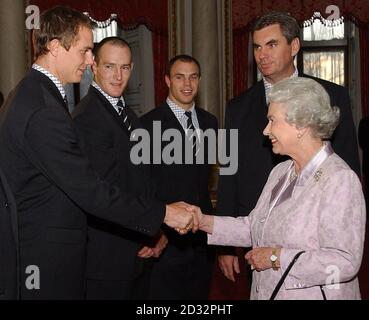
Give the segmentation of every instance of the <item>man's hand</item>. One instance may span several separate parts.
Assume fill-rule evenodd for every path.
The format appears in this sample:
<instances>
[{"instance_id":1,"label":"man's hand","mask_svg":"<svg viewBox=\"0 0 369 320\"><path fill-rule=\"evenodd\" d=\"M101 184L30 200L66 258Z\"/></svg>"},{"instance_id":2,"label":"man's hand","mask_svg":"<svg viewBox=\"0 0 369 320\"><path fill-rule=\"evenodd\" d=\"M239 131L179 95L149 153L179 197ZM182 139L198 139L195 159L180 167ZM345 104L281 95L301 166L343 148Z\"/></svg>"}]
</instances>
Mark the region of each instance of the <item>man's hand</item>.
<instances>
[{"instance_id":1,"label":"man's hand","mask_svg":"<svg viewBox=\"0 0 369 320\"><path fill-rule=\"evenodd\" d=\"M181 230L188 230L192 228L193 222L193 216L190 209L192 206L184 202L177 202L167 205L166 206L166 211L164 221L165 224L172 228L177 228Z\"/></svg>"},{"instance_id":2,"label":"man's hand","mask_svg":"<svg viewBox=\"0 0 369 320\"><path fill-rule=\"evenodd\" d=\"M153 239L152 245L146 246L145 246L139 251L137 255L141 258L149 258L153 257L158 258L167 245L168 244L168 240L164 232L160 231L158 235Z\"/></svg>"},{"instance_id":3,"label":"man's hand","mask_svg":"<svg viewBox=\"0 0 369 320\"><path fill-rule=\"evenodd\" d=\"M185 229L176 228L175 230L182 235L185 234L187 234L191 229L193 233L194 233L198 231L200 226L200 222L202 219L203 215L200 208L196 206L190 205L191 206L187 207L187 210L191 212L193 216L193 220L192 225L189 226Z\"/></svg>"},{"instance_id":4,"label":"man's hand","mask_svg":"<svg viewBox=\"0 0 369 320\"><path fill-rule=\"evenodd\" d=\"M156 258L158 258L166 247L168 243L168 239L164 232L160 231L160 233L154 247L152 248L153 252L153 256Z\"/></svg>"},{"instance_id":5,"label":"man's hand","mask_svg":"<svg viewBox=\"0 0 369 320\"><path fill-rule=\"evenodd\" d=\"M151 257L155 255L154 254L153 248L147 246L143 246L145 247L142 247L140 251L139 251L137 255L141 258L145 258L146 259Z\"/></svg>"},{"instance_id":6,"label":"man's hand","mask_svg":"<svg viewBox=\"0 0 369 320\"><path fill-rule=\"evenodd\" d=\"M196 206L188 204L184 202L179 202L167 205L167 209L166 216L164 222L169 226L173 228L182 235L187 233L191 230L195 233L199 228L199 215L202 214L200 208ZM179 221L179 217L171 219L171 215L177 214L172 209L172 208L176 210L187 218L189 214L189 220L181 220L184 221L188 221L185 226L181 225L177 225L182 221ZM183 210L186 214L184 215Z\"/></svg>"},{"instance_id":7,"label":"man's hand","mask_svg":"<svg viewBox=\"0 0 369 320\"><path fill-rule=\"evenodd\" d=\"M234 271L238 274L240 273L240 269L239 264L238 257L233 255L220 255L219 254L218 259L219 266L224 276L230 280L234 282L235 282L235 276Z\"/></svg>"}]
</instances>

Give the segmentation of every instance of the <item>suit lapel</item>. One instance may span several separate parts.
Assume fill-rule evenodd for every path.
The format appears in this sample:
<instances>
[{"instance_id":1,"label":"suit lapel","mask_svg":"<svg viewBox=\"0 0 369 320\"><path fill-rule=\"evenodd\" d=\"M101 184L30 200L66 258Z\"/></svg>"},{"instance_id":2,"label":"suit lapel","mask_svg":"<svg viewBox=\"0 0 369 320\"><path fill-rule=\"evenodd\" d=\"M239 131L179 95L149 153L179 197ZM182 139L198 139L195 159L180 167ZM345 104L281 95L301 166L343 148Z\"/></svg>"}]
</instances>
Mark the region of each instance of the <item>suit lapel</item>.
<instances>
[{"instance_id":1,"label":"suit lapel","mask_svg":"<svg viewBox=\"0 0 369 320\"><path fill-rule=\"evenodd\" d=\"M70 114L68 108L65 103L62 96L61 96L60 92L52 80L42 73L34 69L30 69L30 76L31 78L35 78L35 82L36 81L42 84L42 85L63 108L68 114L70 117ZM48 103L45 104L49 105Z\"/></svg>"},{"instance_id":2,"label":"suit lapel","mask_svg":"<svg viewBox=\"0 0 369 320\"><path fill-rule=\"evenodd\" d=\"M163 130L167 129L168 128L174 128L180 130L180 131L184 136L185 134L185 132L182 126L172 111L167 103L166 103L162 105L163 115L163 120L162 127L164 127Z\"/></svg>"},{"instance_id":3,"label":"suit lapel","mask_svg":"<svg viewBox=\"0 0 369 320\"><path fill-rule=\"evenodd\" d=\"M123 120L111 104L97 89L92 86L90 86L90 91L89 93L95 96L100 102L103 107L110 115L114 120L118 127L122 129L125 134L126 134L128 138L130 136L128 130L124 124ZM132 114L128 114L132 117L133 119ZM134 125L133 128L135 128Z\"/></svg>"},{"instance_id":4,"label":"suit lapel","mask_svg":"<svg viewBox=\"0 0 369 320\"><path fill-rule=\"evenodd\" d=\"M199 108L195 107L197 118L199 124L199 128L203 130L204 132L207 128L208 129L207 123L206 122L206 118L205 120L204 115Z\"/></svg>"},{"instance_id":5,"label":"suit lapel","mask_svg":"<svg viewBox=\"0 0 369 320\"><path fill-rule=\"evenodd\" d=\"M257 101L255 101L255 108L256 106L255 114L256 116L258 129L262 132L264 129L267 123L267 119L268 107L266 102L266 98L265 89L263 81L259 81L258 86L258 90Z\"/></svg>"}]
</instances>

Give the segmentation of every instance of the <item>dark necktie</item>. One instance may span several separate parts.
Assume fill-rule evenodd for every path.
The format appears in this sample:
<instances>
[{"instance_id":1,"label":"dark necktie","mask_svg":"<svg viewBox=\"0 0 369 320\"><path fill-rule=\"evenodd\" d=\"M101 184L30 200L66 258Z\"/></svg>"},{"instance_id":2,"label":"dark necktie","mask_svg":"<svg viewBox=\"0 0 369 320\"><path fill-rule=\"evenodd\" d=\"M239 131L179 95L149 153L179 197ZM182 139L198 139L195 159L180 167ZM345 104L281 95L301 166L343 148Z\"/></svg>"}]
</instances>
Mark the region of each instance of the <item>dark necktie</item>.
<instances>
[{"instance_id":1,"label":"dark necktie","mask_svg":"<svg viewBox=\"0 0 369 320\"><path fill-rule=\"evenodd\" d=\"M190 111L186 111L185 114L187 117L187 121L186 134L188 139L189 139L192 146L193 155L194 157L196 156L199 149L200 148L196 148L197 146L197 137L194 125L192 119L192 112Z\"/></svg>"},{"instance_id":2,"label":"dark necktie","mask_svg":"<svg viewBox=\"0 0 369 320\"><path fill-rule=\"evenodd\" d=\"M131 132L132 128L131 123L125 109L126 109L123 105L122 101L120 98L117 104L118 109L120 113L119 113L121 117L123 120L123 122L129 133Z\"/></svg>"}]
</instances>

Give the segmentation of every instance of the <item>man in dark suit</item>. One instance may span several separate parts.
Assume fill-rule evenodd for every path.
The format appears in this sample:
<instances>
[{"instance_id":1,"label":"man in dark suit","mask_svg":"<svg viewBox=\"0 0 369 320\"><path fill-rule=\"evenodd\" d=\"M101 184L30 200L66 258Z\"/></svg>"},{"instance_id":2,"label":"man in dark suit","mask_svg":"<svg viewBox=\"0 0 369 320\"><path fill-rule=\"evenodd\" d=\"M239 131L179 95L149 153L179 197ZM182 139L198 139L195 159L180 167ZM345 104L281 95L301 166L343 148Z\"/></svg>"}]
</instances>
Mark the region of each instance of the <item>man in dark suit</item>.
<instances>
[{"instance_id":1,"label":"man in dark suit","mask_svg":"<svg viewBox=\"0 0 369 320\"><path fill-rule=\"evenodd\" d=\"M154 264L151 278L150 299L208 299L209 287L213 264L213 250L206 245L206 237L205 233L189 234L182 237L165 227L165 232L168 238L168 246ZM169 63L165 79L169 92L168 98L164 103L141 118L146 129L153 133L153 122L160 121L161 133L169 129L176 130L182 138L182 141L191 141L191 145L198 137L196 132L187 131L187 129L217 130L217 121L214 116L195 105L194 100L197 94L201 73L200 66L195 58L185 55L180 55L173 58ZM208 190L208 185L211 168L207 153L208 145L203 142L204 154L204 163L188 164L193 161L193 153L189 151L191 160L186 161L185 149L182 144L181 164L152 164L152 171L157 189L157 197L163 201L177 201L174 199L183 199L200 207L203 212L212 212L213 209ZM162 142L161 151L168 146L171 142ZM196 147L189 149L196 154L200 150ZM214 144L211 148L217 148Z\"/></svg>"},{"instance_id":2,"label":"man in dark suit","mask_svg":"<svg viewBox=\"0 0 369 320\"><path fill-rule=\"evenodd\" d=\"M252 32L255 61L264 78L239 96L230 101L226 109L225 122L225 129L238 129L239 137L238 172L231 176L220 176L217 197L217 215L247 216L254 207L271 170L282 159L272 153L271 146L262 133L267 123L267 117L268 106L267 95L271 87L276 83L286 78L296 76L307 76L299 73L294 65L294 59L300 48L300 29L296 20L288 14L281 12L271 12L259 18L255 24ZM331 104L340 108L341 115L339 124L332 139L332 145L336 153L344 159L359 176L360 172L356 134L351 111L349 96L346 89L330 82L315 78L330 94ZM233 248L220 248L219 265L223 273L228 279L235 281L235 272L240 273L239 262Z\"/></svg>"},{"instance_id":3,"label":"man in dark suit","mask_svg":"<svg viewBox=\"0 0 369 320\"><path fill-rule=\"evenodd\" d=\"M17 214L15 201L6 179L1 169L0 170L0 300L19 299L19 264L18 257L19 253L18 240L18 231Z\"/></svg>"},{"instance_id":4,"label":"man in dark suit","mask_svg":"<svg viewBox=\"0 0 369 320\"><path fill-rule=\"evenodd\" d=\"M34 31L34 37L36 60L31 70L18 85L8 103L0 111L0 164L15 197L18 213L20 248L21 297L27 299L79 299L84 297L86 248L87 232L86 213L105 219L150 236L156 235L163 222L183 230L191 227L193 221L192 214L187 211L195 208L182 203L167 205L163 202L150 198L133 195L110 185L99 178L81 149L79 139L67 109L63 85L67 83L79 82L87 65L92 65L92 26L89 18L76 10L59 6L46 11L41 15L40 28Z\"/></svg>"},{"instance_id":5,"label":"man in dark suit","mask_svg":"<svg viewBox=\"0 0 369 320\"><path fill-rule=\"evenodd\" d=\"M131 109L126 105L122 95L128 83L133 67L131 50L128 44L123 39L116 37L110 37L102 40L94 49L95 60L92 68L94 75L94 80L87 95L77 106L73 114L74 122L78 131L84 142L84 148L92 166L101 178L127 192L152 198L154 189L151 183L149 167L134 165L130 158L131 145L130 136L133 130L141 127L140 121ZM144 298L145 291L135 294L135 289L144 287L147 294L148 282L145 286L142 280L148 279L145 268L149 269L150 261L143 261L153 256L158 256L166 243L164 239L158 240L158 248L149 246L150 240L128 230L93 216L88 216L87 271L86 295L87 299L121 299Z\"/></svg>"}]
</instances>

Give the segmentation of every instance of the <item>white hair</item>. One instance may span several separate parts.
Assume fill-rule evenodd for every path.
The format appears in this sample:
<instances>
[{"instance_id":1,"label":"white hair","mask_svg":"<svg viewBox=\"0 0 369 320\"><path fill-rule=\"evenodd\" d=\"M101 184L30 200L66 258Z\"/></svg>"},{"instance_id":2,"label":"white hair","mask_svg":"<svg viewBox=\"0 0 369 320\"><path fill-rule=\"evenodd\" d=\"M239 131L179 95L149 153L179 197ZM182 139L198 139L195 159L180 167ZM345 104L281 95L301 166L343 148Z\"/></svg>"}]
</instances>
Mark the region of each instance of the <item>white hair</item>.
<instances>
[{"instance_id":1,"label":"white hair","mask_svg":"<svg viewBox=\"0 0 369 320\"><path fill-rule=\"evenodd\" d=\"M340 110L337 106L331 107L330 98L324 87L314 80L309 78L299 77L293 77L279 82L273 86L269 95L269 102L283 103L287 107L286 117L286 121L291 124L295 124L297 128L301 128L310 127L317 138L324 139L329 139L332 135L339 122Z\"/></svg>"}]
</instances>

